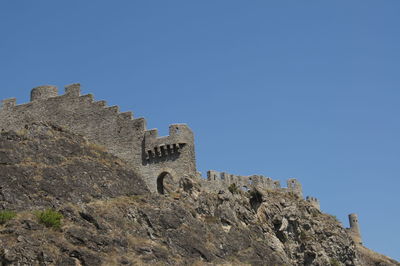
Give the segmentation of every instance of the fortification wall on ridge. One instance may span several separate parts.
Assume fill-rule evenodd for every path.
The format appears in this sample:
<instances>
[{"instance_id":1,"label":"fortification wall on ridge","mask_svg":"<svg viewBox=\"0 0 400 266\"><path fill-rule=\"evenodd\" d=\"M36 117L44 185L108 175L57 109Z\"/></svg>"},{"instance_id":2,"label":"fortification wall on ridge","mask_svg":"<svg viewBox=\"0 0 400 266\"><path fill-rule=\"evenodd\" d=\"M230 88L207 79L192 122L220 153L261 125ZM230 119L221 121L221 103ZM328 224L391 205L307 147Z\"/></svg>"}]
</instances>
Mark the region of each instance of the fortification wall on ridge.
<instances>
[{"instance_id":1,"label":"fortification wall on ridge","mask_svg":"<svg viewBox=\"0 0 400 266\"><path fill-rule=\"evenodd\" d=\"M183 177L199 177L196 167L194 137L192 130L186 124L174 124L169 126L169 136L158 136L158 129L147 130L145 118L134 118L132 112L120 112L118 106L107 106L106 101L95 101L92 94L81 95L79 83L66 86L64 95L59 95L57 87L47 85L34 88L31 92L31 102L18 105L16 99L12 98L3 100L0 109L0 131L22 130L28 125L34 122L41 122L48 123L65 128L74 133L84 136L91 142L102 146L109 152L125 160L141 176L151 191L163 193L164 189L159 189L167 172L177 181ZM213 191L226 190L232 183L244 190L255 188L293 193L303 199L302 185L294 178L288 179L286 188L281 186L279 181L260 175L243 176L211 170L207 172L207 180L199 179L205 189ZM356 243L362 244L361 236L357 214L349 214L350 226L348 231ZM320 209L320 201L312 196L305 199L316 208Z\"/></svg>"},{"instance_id":2,"label":"fortification wall on ridge","mask_svg":"<svg viewBox=\"0 0 400 266\"><path fill-rule=\"evenodd\" d=\"M0 130L20 130L32 122L48 122L66 128L73 132L84 136L91 142L103 146L111 153L127 161L138 173L142 175L151 190L156 192L157 184L157 177L163 172L173 168L177 177L188 175L196 175L193 134L187 125L174 125L181 129L181 133L160 139L168 140L168 145L178 145L180 150L175 155L167 154L161 158L149 160L146 149L153 144L159 147L162 141L155 135L149 136L149 132L156 132L156 130L147 131L145 118L134 118L131 112L120 112L118 106L107 106L105 101L94 101L93 95L80 95L80 84L73 84L65 88L65 94L59 95L56 86L42 86L35 88L31 91L31 99L29 103L17 105L15 98L3 100L0 112Z\"/></svg>"},{"instance_id":3,"label":"fortification wall on ridge","mask_svg":"<svg viewBox=\"0 0 400 266\"><path fill-rule=\"evenodd\" d=\"M297 195L301 198L303 197L302 188L301 184L297 180L293 178L287 180L287 187L281 187L280 181L267 177L260 175L242 176L230 174L225 172L220 172L213 170L209 170L207 173L207 177L208 183L212 184L215 189L226 188L233 184L242 189L243 190L247 190L253 188L259 188L267 190L277 190L285 192L289 192L293 193ZM213 187L209 185L208 187Z\"/></svg>"}]
</instances>

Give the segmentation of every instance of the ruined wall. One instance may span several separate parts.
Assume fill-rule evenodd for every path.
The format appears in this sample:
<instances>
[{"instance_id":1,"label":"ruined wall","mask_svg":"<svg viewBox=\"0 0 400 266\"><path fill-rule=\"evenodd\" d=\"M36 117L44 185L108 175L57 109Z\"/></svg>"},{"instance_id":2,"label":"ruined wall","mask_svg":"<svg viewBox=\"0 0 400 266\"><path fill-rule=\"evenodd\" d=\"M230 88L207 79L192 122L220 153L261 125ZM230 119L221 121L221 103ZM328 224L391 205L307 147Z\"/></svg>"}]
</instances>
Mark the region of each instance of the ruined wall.
<instances>
[{"instance_id":1,"label":"ruined wall","mask_svg":"<svg viewBox=\"0 0 400 266\"><path fill-rule=\"evenodd\" d=\"M293 178L287 180L287 187L285 188L281 187L280 182L264 176L260 175L244 176L240 176L231 174L224 172L220 172L213 170L209 170L207 173L207 179L209 184L211 184L206 186L212 188L214 185L214 189L226 188L234 183L235 185L243 190L247 190L254 187L263 189L268 190L277 190L285 192L289 192L293 193L297 195L301 198L303 197L302 188L301 184L297 180Z\"/></svg>"},{"instance_id":2,"label":"ruined wall","mask_svg":"<svg viewBox=\"0 0 400 266\"><path fill-rule=\"evenodd\" d=\"M223 187L228 187L233 183L238 187L244 190L250 189L256 185L260 187L261 186L262 186L264 180L261 179L265 177L257 176L240 176L231 174L224 172L218 172L213 170L209 170L207 173L207 178L209 182L213 184L217 184ZM272 179L268 178L271 182L272 182Z\"/></svg>"},{"instance_id":3,"label":"ruined wall","mask_svg":"<svg viewBox=\"0 0 400 266\"><path fill-rule=\"evenodd\" d=\"M295 194L299 195L299 197L303 198L302 187L301 183L296 180L298 179L292 178L287 180L287 186L286 190Z\"/></svg>"},{"instance_id":4,"label":"ruined wall","mask_svg":"<svg viewBox=\"0 0 400 266\"><path fill-rule=\"evenodd\" d=\"M20 130L32 122L48 122L58 125L78 134L85 136L89 141L105 147L111 153L125 160L140 174L144 177L147 184L152 191L156 191L157 178L162 172L172 169L176 178L186 175L196 175L193 134L186 125L175 125L170 127L171 136L158 138L156 130L146 131L146 121L142 118L134 119L131 112L120 113L117 106L107 107L105 101L94 101L92 94L80 96L80 84L75 84L65 87L65 95L59 95L56 86L42 86L35 88L31 91L31 102L17 106L16 99L8 99L3 101L0 111L0 130ZM161 148L165 139L167 151L171 151L171 146L176 153L160 151L162 156L149 157L148 151ZM180 135L175 131L171 132L172 128L181 128Z\"/></svg>"},{"instance_id":5,"label":"ruined wall","mask_svg":"<svg viewBox=\"0 0 400 266\"><path fill-rule=\"evenodd\" d=\"M307 201L317 209L320 210L320 203L318 199L314 197L308 196L306 197L306 201Z\"/></svg>"},{"instance_id":6,"label":"ruined wall","mask_svg":"<svg viewBox=\"0 0 400 266\"><path fill-rule=\"evenodd\" d=\"M260 176L262 175L243 176L235 175L224 172L220 172L212 170L207 171L207 177L208 181L216 184L220 184L224 186L228 186L234 183L237 187L241 188L248 189L255 186L266 189L273 189L280 188L280 182L272 179L268 177Z\"/></svg>"}]
</instances>

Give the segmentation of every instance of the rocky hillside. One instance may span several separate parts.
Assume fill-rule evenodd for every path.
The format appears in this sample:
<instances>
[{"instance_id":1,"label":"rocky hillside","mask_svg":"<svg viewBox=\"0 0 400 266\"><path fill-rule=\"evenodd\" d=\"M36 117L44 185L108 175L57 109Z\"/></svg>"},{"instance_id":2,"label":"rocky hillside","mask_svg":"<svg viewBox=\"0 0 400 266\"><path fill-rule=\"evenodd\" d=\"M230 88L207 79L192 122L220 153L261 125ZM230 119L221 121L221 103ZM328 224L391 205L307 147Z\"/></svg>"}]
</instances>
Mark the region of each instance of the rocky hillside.
<instances>
[{"instance_id":1,"label":"rocky hillside","mask_svg":"<svg viewBox=\"0 0 400 266\"><path fill-rule=\"evenodd\" d=\"M2 132L0 138L0 265L226 265L400 265L396 262L362 247L357 247L337 220L331 216L320 212L305 201L293 195L259 190L244 192L234 188L216 193L208 193L202 190L201 180L182 179L178 184L169 184L166 195L153 194L148 191L141 178L121 160L105 152L102 147L88 143L83 137L74 135L58 127L33 123L20 132ZM45 219L42 210L47 210L50 219Z\"/></svg>"}]
</instances>

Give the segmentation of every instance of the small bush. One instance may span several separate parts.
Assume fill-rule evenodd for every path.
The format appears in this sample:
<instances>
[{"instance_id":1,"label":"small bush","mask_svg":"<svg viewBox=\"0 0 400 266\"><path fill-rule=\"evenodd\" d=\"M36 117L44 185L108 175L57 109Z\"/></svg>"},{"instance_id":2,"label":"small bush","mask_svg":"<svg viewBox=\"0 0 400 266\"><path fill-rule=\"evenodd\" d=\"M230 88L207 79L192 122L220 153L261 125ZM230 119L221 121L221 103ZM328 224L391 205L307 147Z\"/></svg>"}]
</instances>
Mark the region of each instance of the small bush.
<instances>
[{"instance_id":1,"label":"small bush","mask_svg":"<svg viewBox=\"0 0 400 266\"><path fill-rule=\"evenodd\" d=\"M12 219L16 216L16 213L12 211L2 210L4 211L0 211L0 224L4 224L8 221Z\"/></svg>"},{"instance_id":2,"label":"small bush","mask_svg":"<svg viewBox=\"0 0 400 266\"><path fill-rule=\"evenodd\" d=\"M144 197L143 195L134 195L129 197L134 201L143 201Z\"/></svg>"},{"instance_id":3,"label":"small bush","mask_svg":"<svg viewBox=\"0 0 400 266\"><path fill-rule=\"evenodd\" d=\"M313 208L313 209L310 210L310 212L312 215L312 217L317 217L319 215L319 211L318 210Z\"/></svg>"},{"instance_id":4,"label":"small bush","mask_svg":"<svg viewBox=\"0 0 400 266\"><path fill-rule=\"evenodd\" d=\"M301 231L300 234L300 239L303 241L305 241L309 239L307 234L303 231Z\"/></svg>"},{"instance_id":5,"label":"small bush","mask_svg":"<svg viewBox=\"0 0 400 266\"><path fill-rule=\"evenodd\" d=\"M204 219L205 222L208 223L218 223L219 219L217 217L213 216L205 216Z\"/></svg>"},{"instance_id":6,"label":"small bush","mask_svg":"<svg viewBox=\"0 0 400 266\"><path fill-rule=\"evenodd\" d=\"M340 262L335 259L331 258L333 259L330 259L330 265L333 266L339 266L342 264Z\"/></svg>"},{"instance_id":7,"label":"small bush","mask_svg":"<svg viewBox=\"0 0 400 266\"><path fill-rule=\"evenodd\" d=\"M339 219L334 215L330 215L336 222L340 223Z\"/></svg>"},{"instance_id":8,"label":"small bush","mask_svg":"<svg viewBox=\"0 0 400 266\"><path fill-rule=\"evenodd\" d=\"M240 193L239 188L235 185L237 184L233 183L228 187L228 189L232 194L236 194Z\"/></svg>"},{"instance_id":9,"label":"small bush","mask_svg":"<svg viewBox=\"0 0 400 266\"><path fill-rule=\"evenodd\" d=\"M60 228L61 224L61 220L63 217L64 216L60 213L51 209L45 209L47 210L37 212L36 215L40 223L44 224L47 227Z\"/></svg>"}]
</instances>

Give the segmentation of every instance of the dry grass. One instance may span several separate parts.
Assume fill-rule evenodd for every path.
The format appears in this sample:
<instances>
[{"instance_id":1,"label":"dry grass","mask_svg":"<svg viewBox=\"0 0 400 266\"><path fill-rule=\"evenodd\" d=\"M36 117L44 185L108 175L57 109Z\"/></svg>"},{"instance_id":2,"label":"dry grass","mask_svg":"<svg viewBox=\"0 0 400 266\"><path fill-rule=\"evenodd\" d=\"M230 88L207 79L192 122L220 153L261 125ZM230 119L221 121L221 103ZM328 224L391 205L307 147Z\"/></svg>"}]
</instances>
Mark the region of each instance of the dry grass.
<instances>
[{"instance_id":1,"label":"dry grass","mask_svg":"<svg viewBox=\"0 0 400 266\"><path fill-rule=\"evenodd\" d=\"M204 222L209 223L218 223L219 221L219 220L217 217L213 216L212 216L207 215L203 217Z\"/></svg>"},{"instance_id":2,"label":"dry grass","mask_svg":"<svg viewBox=\"0 0 400 266\"><path fill-rule=\"evenodd\" d=\"M106 147L103 146L98 144L93 143L89 143L87 144L86 145L86 146L95 151L101 152L102 153L107 151Z\"/></svg>"},{"instance_id":3,"label":"dry grass","mask_svg":"<svg viewBox=\"0 0 400 266\"><path fill-rule=\"evenodd\" d=\"M357 249L361 254L367 258L371 259L374 261L374 265L382 264L383 265L400 265L399 263L389 257L386 256L375 252L363 246L359 245L356 244Z\"/></svg>"},{"instance_id":4,"label":"dry grass","mask_svg":"<svg viewBox=\"0 0 400 266\"><path fill-rule=\"evenodd\" d=\"M15 133L19 136L26 136L28 132L28 130L24 128L24 129L17 130Z\"/></svg>"}]
</instances>

